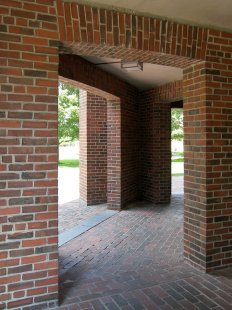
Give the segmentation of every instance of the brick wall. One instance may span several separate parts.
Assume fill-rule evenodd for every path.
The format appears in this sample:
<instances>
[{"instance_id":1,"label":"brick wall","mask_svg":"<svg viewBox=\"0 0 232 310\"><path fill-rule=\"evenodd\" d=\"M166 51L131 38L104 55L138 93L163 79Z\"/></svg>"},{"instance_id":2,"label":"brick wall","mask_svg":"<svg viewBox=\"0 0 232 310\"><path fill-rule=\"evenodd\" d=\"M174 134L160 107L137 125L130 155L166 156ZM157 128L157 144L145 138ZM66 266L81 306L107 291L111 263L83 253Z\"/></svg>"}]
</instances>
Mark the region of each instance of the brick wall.
<instances>
[{"instance_id":1,"label":"brick wall","mask_svg":"<svg viewBox=\"0 0 232 310\"><path fill-rule=\"evenodd\" d=\"M205 59L206 53L208 34L208 30L205 28L175 23L175 22L150 17L138 16L127 13L114 10L113 11L102 8L94 7L64 0L56 0L57 8L60 40L62 44L60 47L61 52L70 53L71 51L76 54L83 55L90 55L132 60L142 59L147 62L175 66L183 68L195 62L199 59Z\"/></svg>"},{"instance_id":2,"label":"brick wall","mask_svg":"<svg viewBox=\"0 0 232 310\"><path fill-rule=\"evenodd\" d=\"M165 103L165 104L155 100L153 91L143 94L141 101L143 107L141 113L142 122L141 127L141 148L140 191L141 198L156 203L167 203L170 201L171 191L171 111L170 104Z\"/></svg>"},{"instance_id":3,"label":"brick wall","mask_svg":"<svg viewBox=\"0 0 232 310\"><path fill-rule=\"evenodd\" d=\"M108 202L107 201L107 104L106 99L82 90L80 97L80 195L81 203L88 205L94 205Z\"/></svg>"},{"instance_id":4,"label":"brick wall","mask_svg":"<svg viewBox=\"0 0 232 310\"><path fill-rule=\"evenodd\" d=\"M184 223L185 239L185 256L194 264L206 270L210 270L224 266L229 266L232 262L232 200L231 195L232 191L231 174L231 151L232 125L231 121L232 109L231 101L232 97L231 88L232 84L230 67L231 61L230 55L226 53L223 61L219 64L215 57L215 62L207 62L190 68L185 70L184 93L185 147L185 219Z\"/></svg>"},{"instance_id":5,"label":"brick wall","mask_svg":"<svg viewBox=\"0 0 232 310\"><path fill-rule=\"evenodd\" d=\"M178 81L151 90L142 92L140 95L140 103L139 107L141 140L140 143L140 184L139 189L141 199L147 200L156 203L167 203L170 201L171 191L171 102L179 100L182 98L182 81Z\"/></svg>"},{"instance_id":6,"label":"brick wall","mask_svg":"<svg viewBox=\"0 0 232 310\"><path fill-rule=\"evenodd\" d=\"M121 140L122 130L122 121L121 112L122 106L119 98L118 100L108 100L107 103L107 205L109 209L116 209L120 210L123 205L123 198L126 199L122 192L122 176L126 174L126 172L122 171L122 144ZM128 182L130 185L130 181L128 178ZM132 199L135 199L134 196Z\"/></svg>"},{"instance_id":7,"label":"brick wall","mask_svg":"<svg viewBox=\"0 0 232 310\"><path fill-rule=\"evenodd\" d=\"M0 160L0 221L1 225L0 242L0 308L18 308L33 304L45 307L48 303L55 304L58 298L57 216L57 100L58 60L57 49L54 45L58 37L57 33L56 12L52 1L32 1L0 1L0 90Z\"/></svg>"},{"instance_id":8,"label":"brick wall","mask_svg":"<svg viewBox=\"0 0 232 310\"><path fill-rule=\"evenodd\" d=\"M122 206L125 206L130 203L138 199L139 195L138 189L140 180L139 179L139 151L140 147L139 143L140 127L139 129L140 116L138 112L139 108L139 95L138 91L131 89L126 91L124 88L124 93L121 98L121 158L122 172L121 176L122 186Z\"/></svg>"},{"instance_id":9,"label":"brick wall","mask_svg":"<svg viewBox=\"0 0 232 310\"><path fill-rule=\"evenodd\" d=\"M232 265L232 245L231 241L232 225L232 205L231 158L231 147L232 129L231 124L232 102L231 56L232 48L232 35L210 29L206 61L196 66L191 67L184 71L184 108L185 130L185 211L184 231L185 247L184 252L187 259L197 266L207 271L218 268Z\"/></svg>"}]
</instances>

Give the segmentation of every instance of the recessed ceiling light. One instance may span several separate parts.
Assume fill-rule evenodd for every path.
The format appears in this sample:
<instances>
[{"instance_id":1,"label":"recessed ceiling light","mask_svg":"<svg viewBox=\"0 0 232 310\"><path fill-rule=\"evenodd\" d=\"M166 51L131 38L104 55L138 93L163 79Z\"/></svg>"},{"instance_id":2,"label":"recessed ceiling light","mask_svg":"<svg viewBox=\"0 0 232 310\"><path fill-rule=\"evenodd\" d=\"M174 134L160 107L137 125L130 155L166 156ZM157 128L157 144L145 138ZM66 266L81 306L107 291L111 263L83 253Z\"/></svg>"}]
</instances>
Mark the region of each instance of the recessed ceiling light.
<instances>
[{"instance_id":1,"label":"recessed ceiling light","mask_svg":"<svg viewBox=\"0 0 232 310\"><path fill-rule=\"evenodd\" d=\"M121 68L126 71L130 72L137 71L143 71L143 62L139 61L126 61L122 60L121 63Z\"/></svg>"}]
</instances>

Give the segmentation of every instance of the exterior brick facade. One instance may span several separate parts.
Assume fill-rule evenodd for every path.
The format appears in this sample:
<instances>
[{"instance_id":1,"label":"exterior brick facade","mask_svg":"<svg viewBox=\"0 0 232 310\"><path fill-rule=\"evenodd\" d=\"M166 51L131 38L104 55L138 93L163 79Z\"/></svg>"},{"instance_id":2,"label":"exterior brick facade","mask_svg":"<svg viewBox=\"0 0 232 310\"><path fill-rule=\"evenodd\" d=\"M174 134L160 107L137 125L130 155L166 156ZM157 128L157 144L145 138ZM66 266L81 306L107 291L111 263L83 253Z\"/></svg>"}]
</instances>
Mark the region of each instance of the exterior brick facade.
<instances>
[{"instance_id":1,"label":"exterior brick facade","mask_svg":"<svg viewBox=\"0 0 232 310\"><path fill-rule=\"evenodd\" d=\"M119 58L136 59L148 62L186 68L183 86L183 93L185 117L185 147L186 153L185 176L185 255L189 261L206 270L232 265L231 235L232 217L231 178L231 100L232 34L173 22L80 5L74 1L10 0L0 0L0 84L1 88L0 101L0 154L1 158L0 173L0 221L2 229L0 235L0 280L1 308L34 309L56 306L58 298L57 201L57 102L59 53L72 53ZM108 108L107 117L117 131L116 140L110 135L108 142L115 143L117 168L111 161L112 174L107 191L116 199L116 206L122 206L138 198L138 176L141 172L137 168L139 153L138 148L140 136L138 126L140 119L138 114L139 106L144 99L138 96L137 90L119 81L115 85L113 77L104 80L94 79L91 71L80 68L88 73L87 79L93 78L91 85L73 76L61 75L102 90L111 96L101 96L108 100ZM169 191L167 178L169 173L168 146L168 125L165 125L161 144L155 144L162 149L151 153L158 156L153 160L161 159L161 150L165 150L165 155L162 159L166 168L159 183ZM153 111L166 121L169 116L167 107L162 106L160 100L152 102L150 95L158 91L149 91L145 94L147 111ZM143 119L149 121L143 132L147 138L151 127L153 135L163 127L160 121L156 124L153 117L144 115ZM60 58L68 57L71 64L74 56L61 55ZM144 196L149 199L155 198L148 192ZM152 162L151 171L158 171ZM149 151L152 146L148 143L145 148ZM144 167L148 173L151 167ZM159 187L152 186L153 191Z\"/></svg>"}]
</instances>

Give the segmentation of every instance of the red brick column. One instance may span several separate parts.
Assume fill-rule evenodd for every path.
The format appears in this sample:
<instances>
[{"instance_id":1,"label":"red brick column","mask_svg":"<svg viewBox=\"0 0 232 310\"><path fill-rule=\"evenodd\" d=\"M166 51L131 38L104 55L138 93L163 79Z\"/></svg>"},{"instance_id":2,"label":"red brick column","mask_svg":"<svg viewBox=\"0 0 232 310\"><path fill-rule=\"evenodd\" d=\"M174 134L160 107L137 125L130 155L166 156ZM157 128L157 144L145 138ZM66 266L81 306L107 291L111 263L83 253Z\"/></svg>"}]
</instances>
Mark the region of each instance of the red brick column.
<instances>
[{"instance_id":1,"label":"red brick column","mask_svg":"<svg viewBox=\"0 0 232 310\"><path fill-rule=\"evenodd\" d=\"M82 204L93 205L107 202L107 123L107 108L106 99L82 90L80 93L80 199Z\"/></svg>"},{"instance_id":2,"label":"red brick column","mask_svg":"<svg viewBox=\"0 0 232 310\"><path fill-rule=\"evenodd\" d=\"M10 1L0 1L0 18L1 24L0 33L0 89L0 163L0 298L0 308L19 308L33 304L40 308L46 308L47 304L56 305L58 297L58 271L57 186L57 113L58 71L58 53L55 40L58 39L55 9L53 1L47 1L38 5L33 1Z\"/></svg>"},{"instance_id":3,"label":"red brick column","mask_svg":"<svg viewBox=\"0 0 232 310\"><path fill-rule=\"evenodd\" d=\"M231 241L232 233L232 196L231 163L232 120L231 73L229 64L232 60L224 59L221 64L208 62L199 64L188 68L184 73L184 112L185 134L185 205L184 228L184 255L191 263L207 271L218 268L232 265L232 245Z\"/></svg>"},{"instance_id":4,"label":"red brick column","mask_svg":"<svg viewBox=\"0 0 232 310\"><path fill-rule=\"evenodd\" d=\"M146 91L141 94L140 101L140 106L141 126L140 133L141 137L140 148L140 194L141 198L155 203L167 203L170 201L171 191L171 112L170 103L161 100L159 96L159 89L153 89L155 90Z\"/></svg>"},{"instance_id":5,"label":"red brick column","mask_svg":"<svg viewBox=\"0 0 232 310\"><path fill-rule=\"evenodd\" d=\"M108 100L107 105L107 204L109 209L120 209L122 205L121 190L122 192L121 185L121 105L120 100Z\"/></svg>"}]
</instances>

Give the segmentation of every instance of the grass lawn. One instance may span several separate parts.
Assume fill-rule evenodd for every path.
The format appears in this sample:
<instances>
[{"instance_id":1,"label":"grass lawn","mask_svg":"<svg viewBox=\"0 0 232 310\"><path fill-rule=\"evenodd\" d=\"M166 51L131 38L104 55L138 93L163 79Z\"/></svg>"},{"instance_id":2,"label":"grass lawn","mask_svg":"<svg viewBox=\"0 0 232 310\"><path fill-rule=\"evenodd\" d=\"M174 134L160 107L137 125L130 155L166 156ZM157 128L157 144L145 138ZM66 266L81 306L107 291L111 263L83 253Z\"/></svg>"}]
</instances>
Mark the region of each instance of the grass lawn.
<instances>
[{"instance_id":1,"label":"grass lawn","mask_svg":"<svg viewBox=\"0 0 232 310\"><path fill-rule=\"evenodd\" d=\"M178 158L176 159L172 159L172 161L173 163L178 162L184 162L184 158Z\"/></svg>"},{"instance_id":2,"label":"grass lawn","mask_svg":"<svg viewBox=\"0 0 232 310\"><path fill-rule=\"evenodd\" d=\"M64 167L75 168L79 167L79 160L77 159L67 159L63 160L59 160L59 167Z\"/></svg>"},{"instance_id":3,"label":"grass lawn","mask_svg":"<svg viewBox=\"0 0 232 310\"><path fill-rule=\"evenodd\" d=\"M184 176L184 173L174 173L171 175L175 177L176 176Z\"/></svg>"},{"instance_id":4,"label":"grass lawn","mask_svg":"<svg viewBox=\"0 0 232 310\"><path fill-rule=\"evenodd\" d=\"M172 152L172 156L177 156L184 157L184 153L182 152Z\"/></svg>"}]
</instances>

